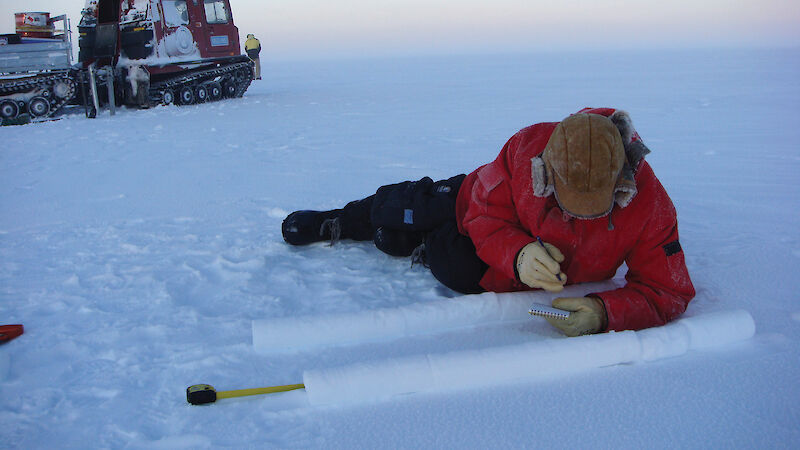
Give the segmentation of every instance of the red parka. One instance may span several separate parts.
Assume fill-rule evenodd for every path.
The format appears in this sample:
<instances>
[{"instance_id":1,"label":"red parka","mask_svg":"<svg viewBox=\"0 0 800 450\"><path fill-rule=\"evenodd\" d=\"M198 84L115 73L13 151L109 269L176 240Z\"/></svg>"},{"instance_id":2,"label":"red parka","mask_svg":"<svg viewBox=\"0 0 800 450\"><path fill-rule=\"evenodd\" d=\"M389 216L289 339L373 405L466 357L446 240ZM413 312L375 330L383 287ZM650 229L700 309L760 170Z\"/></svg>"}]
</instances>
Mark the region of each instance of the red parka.
<instances>
[{"instance_id":1,"label":"red parka","mask_svg":"<svg viewBox=\"0 0 800 450\"><path fill-rule=\"evenodd\" d=\"M640 329L664 324L683 313L695 293L678 239L676 211L670 199L647 162L642 159L633 167L637 192L625 207L615 205L610 215L594 219L579 219L562 212L553 194L545 196L534 194L532 161L542 153L558 122L535 124L518 132L505 145L496 159L467 175L457 197L456 214L460 232L470 237L476 247L478 256L490 266L480 283L483 288L497 292L529 290L515 275L515 260L519 251L538 236L560 249L566 258L560 267L567 276L569 284L611 279L623 262L627 264L626 284L623 288L590 294L603 300L607 313L609 330ZM611 116L616 110L607 108L587 109L579 112ZM639 137L631 127L629 139L638 141Z\"/></svg>"}]
</instances>

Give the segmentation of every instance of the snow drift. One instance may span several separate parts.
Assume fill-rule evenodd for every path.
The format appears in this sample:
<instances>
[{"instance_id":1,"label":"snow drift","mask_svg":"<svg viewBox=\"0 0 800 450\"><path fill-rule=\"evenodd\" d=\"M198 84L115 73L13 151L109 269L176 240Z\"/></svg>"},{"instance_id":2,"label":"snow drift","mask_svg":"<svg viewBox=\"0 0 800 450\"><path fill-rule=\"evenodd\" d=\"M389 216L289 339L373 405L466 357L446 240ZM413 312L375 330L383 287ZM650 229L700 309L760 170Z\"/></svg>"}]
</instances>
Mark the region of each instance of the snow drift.
<instances>
[{"instance_id":1,"label":"snow drift","mask_svg":"<svg viewBox=\"0 0 800 450\"><path fill-rule=\"evenodd\" d=\"M518 345L490 348L479 350L417 355L363 363L337 368L305 371L303 377L309 401L312 405L354 403L379 400L402 394L468 389L524 381L546 380L591 369L626 363L653 360L681 355L689 351L720 347L752 337L755 332L755 324L750 314L742 309L682 319L663 326L639 331L614 332L573 338L551 339Z\"/></svg>"}]
</instances>

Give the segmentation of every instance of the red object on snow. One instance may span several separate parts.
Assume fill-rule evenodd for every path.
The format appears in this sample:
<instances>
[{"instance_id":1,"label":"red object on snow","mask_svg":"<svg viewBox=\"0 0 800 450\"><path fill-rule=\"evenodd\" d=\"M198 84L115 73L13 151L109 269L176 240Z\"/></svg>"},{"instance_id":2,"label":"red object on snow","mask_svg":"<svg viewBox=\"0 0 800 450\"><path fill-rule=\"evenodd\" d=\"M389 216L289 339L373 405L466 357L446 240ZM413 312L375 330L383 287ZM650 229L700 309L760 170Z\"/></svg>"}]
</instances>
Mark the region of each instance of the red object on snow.
<instances>
[{"instance_id":1,"label":"red object on snow","mask_svg":"<svg viewBox=\"0 0 800 450\"><path fill-rule=\"evenodd\" d=\"M0 342L3 342L11 340L23 334L24 329L22 324L15 324L13 325L4 325L0 326Z\"/></svg>"}]
</instances>

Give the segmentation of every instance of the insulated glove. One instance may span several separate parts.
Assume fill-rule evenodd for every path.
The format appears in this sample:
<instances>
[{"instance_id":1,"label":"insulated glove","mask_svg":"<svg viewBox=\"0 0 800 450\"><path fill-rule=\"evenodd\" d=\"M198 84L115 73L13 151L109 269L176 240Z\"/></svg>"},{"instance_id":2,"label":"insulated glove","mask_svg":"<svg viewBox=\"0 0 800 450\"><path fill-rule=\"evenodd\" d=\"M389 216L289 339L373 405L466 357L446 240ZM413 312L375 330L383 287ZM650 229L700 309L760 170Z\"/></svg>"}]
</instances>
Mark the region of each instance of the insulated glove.
<instances>
[{"instance_id":1,"label":"insulated glove","mask_svg":"<svg viewBox=\"0 0 800 450\"><path fill-rule=\"evenodd\" d=\"M599 333L607 328L607 317L605 308L603 303L600 299L593 297L579 297L577 298L557 298L553 300L552 305L553 307L571 312L567 319L560 319L545 317L548 322L568 336L572 337L582 335Z\"/></svg>"},{"instance_id":2,"label":"insulated glove","mask_svg":"<svg viewBox=\"0 0 800 450\"><path fill-rule=\"evenodd\" d=\"M564 261L564 257L560 250L551 244L542 242L538 240L528 244L520 250L516 260L516 267L520 281L533 288L540 288L552 292L560 292L568 277L561 271L559 263Z\"/></svg>"}]
</instances>

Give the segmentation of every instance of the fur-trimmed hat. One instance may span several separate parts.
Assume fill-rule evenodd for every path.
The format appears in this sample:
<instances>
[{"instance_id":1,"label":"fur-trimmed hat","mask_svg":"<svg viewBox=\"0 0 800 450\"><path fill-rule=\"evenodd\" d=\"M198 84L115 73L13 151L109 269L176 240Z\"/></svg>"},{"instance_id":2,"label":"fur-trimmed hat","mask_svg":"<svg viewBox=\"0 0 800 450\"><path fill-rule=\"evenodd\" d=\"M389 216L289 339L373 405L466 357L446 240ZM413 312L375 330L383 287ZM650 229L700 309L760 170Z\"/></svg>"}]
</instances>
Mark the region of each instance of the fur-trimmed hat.
<instances>
[{"instance_id":1,"label":"fur-trimmed hat","mask_svg":"<svg viewBox=\"0 0 800 450\"><path fill-rule=\"evenodd\" d=\"M620 132L611 120L604 116L596 114L575 114L565 119L557 125L548 142L542 155L549 179L553 180L556 198L561 208L573 216L584 218L592 218L604 216L613 208L615 187L625 161L625 152Z\"/></svg>"},{"instance_id":2,"label":"fur-trimmed hat","mask_svg":"<svg viewBox=\"0 0 800 450\"><path fill-rule=\"evenodd\" d=\"M532 185L534 196L545 197L555 194L562 210L575 217L588 219L603 216L610 212L615 202L622 208L626 207L636 195L637 191L634 177L640 162L650 151L638 135L627 112L618 110L607 118L601 115L581 113L573 115L558 124L542 154L532 159ZM606 184L602 195L596 192L601 183L597 178L593 181L589 180L589 186L595 186L592 190L596 193L598 204L587 207L581 204L573 206L571 195L575 193L563 188L567 181L563 178L559 181L559 173L568 180L571 174L573 182L592 171L585 170L593 164L583 167L583 176L577 166L580 158L569 161L570 155L580 155L584 157L591 153L560 153L564 148L573 148L570 142L576 144L574 149L578 149L577 140L567 141L567 134L579 136L579 129L589 133L588 141L592 141L590 124L603 123L602 127L609 135L614 136L608 126L610 121L621 140L624 151L623 165L619 171L610 195ZM559 154L566 155L566 159L560 161L560 171L553 172L551 163L545 163L545 154ZM600 172L607 172L606 183L614 170L610 167ZM572 121L578 127L569 127L570 131L565 134L565 122L568 126ZM572 170L568 170L565 174L562 168L572 166ZM556 182L563 187L556 193ZM593 116L581 119L577 116ZM582 191L588 191L585 183ZM582 190L577 190L577 195L581 194ZM593 203L587 200L581 203ZM598 135L596 128L595 139ZM565 205L565 193L567 198Z\"/></svg>"}]
</instances>

